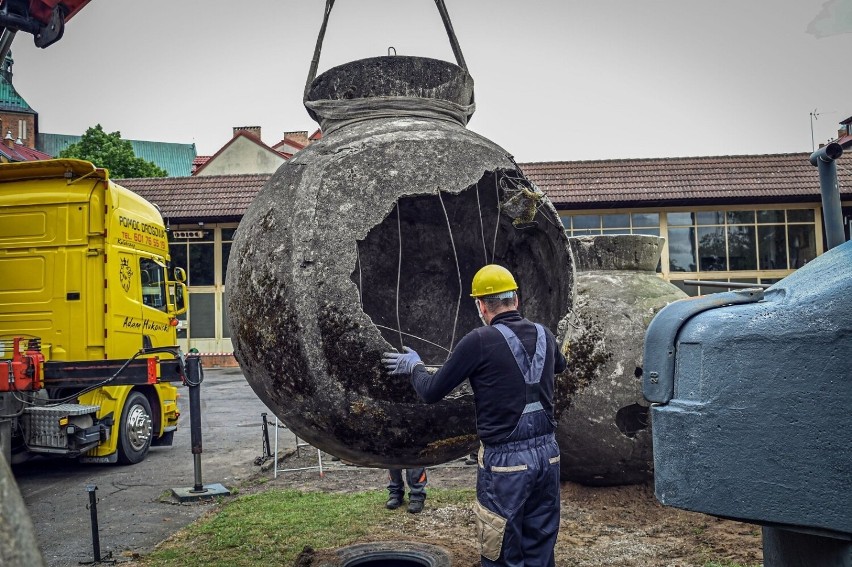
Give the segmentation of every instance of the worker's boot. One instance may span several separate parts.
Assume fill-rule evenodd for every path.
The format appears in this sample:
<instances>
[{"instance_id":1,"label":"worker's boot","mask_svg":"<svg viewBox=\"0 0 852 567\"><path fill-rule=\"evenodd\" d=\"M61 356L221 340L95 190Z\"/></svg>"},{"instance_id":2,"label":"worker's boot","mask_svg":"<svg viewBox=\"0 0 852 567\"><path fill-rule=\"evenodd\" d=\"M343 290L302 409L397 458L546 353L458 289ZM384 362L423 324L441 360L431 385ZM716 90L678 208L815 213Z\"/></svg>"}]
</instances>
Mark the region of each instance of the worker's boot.
<instances>
[{"instance_id":1,"label":"worker's boot","mask_svg":"<svg viewBox=\"0 0 852 567\"><path fill-rule=\"evenodd\" d=\"M424 500L410 500L407 510L410 513L415 513L413 514L419 513L423 510L424 504Z\"/></svg>"},{"instance_id":2,"label":"worker's boot","mask_svg":"<svg viewBox=\"0 0 852 567\"><path fill-rule=\"evenodd\" d=\"M386 508L390 510L394 510L398 508L402 505L402 498L398 496L393 495L389 497L386 503Z\"/></svg>"}]
</instances>

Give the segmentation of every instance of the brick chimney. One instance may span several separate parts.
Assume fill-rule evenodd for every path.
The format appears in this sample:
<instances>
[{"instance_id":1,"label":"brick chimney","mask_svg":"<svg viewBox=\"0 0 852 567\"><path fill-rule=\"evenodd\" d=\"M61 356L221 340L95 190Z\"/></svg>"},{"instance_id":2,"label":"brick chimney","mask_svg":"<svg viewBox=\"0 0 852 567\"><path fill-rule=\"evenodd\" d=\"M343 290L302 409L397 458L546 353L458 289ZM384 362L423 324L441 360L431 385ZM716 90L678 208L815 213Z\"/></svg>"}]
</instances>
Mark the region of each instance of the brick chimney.
<instances>
[{"instance_id":1,"label":"brick chimney","mask_svg":"<svg viewBox=\"0 0 852 567\"><path fill-rule=\"evenodd\" d=\"M308 131L292 131L288 132L284 132L283 136L283 140L289 140L297 143L303 146L309 145L308 135Z\"/></svg>"},{"instance_id":2,"label":"brick chimney","mask_svg":"<svg viewBox=\"0 0 852 567\"><path fill-rule=\"evenodd\" d=\"M233 136L236 137L240 132L244 132L249 134L255 137L259 140L262 140L261 135L261 126L243 126L241 127L233 127Z\"/></svg>"},{"instance_id":3,"label":"brick chimney","mask_svg":"<svg viewBox=\"0 0 852 567\"><path fill-rule=\"evenodd\" d=\"M8 130L6 135L4 139L6 146L10 148L14 148L15 142L14 138L13 138L11 130Z\"/></svg>"}]
</instances>

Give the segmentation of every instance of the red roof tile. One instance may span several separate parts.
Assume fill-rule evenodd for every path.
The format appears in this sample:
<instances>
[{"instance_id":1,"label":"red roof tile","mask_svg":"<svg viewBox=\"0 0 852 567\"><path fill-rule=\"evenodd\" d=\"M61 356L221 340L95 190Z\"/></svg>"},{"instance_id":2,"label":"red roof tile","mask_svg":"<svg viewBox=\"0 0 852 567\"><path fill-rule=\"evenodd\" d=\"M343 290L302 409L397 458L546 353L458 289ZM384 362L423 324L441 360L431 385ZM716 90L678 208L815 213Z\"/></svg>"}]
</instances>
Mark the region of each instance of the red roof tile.
<instances>
[{"instance_id":1,"label":"red roof tile","mask_svg":"<svg viewBox=\"0 0 852 567\"><path fill-rule=\"evenodd\" d=\"M307 146L299 142L290 138L285 137L280 141L272 146L272 148L277 150L281 145L287 145L297 149L303 149Z\"/></svg>"},{"instance_id":2,"label":"red roof tile","mask_svg":"<svg viewBox=\"0 0 852 567\"><path fill-rule=\"evenodd\" d=\"M808 162L809 154L790 154L611 160L564 162L545 162L520 164L524 173L540 187L558 208L591 208L596 207L674 205L708 202L745 202L791 201L820 198L818 171ZM852 173L841 166L837 169L843 195L852 195Z\"/></svg>"},{"instance_id":3,"label":"red roof tile","mask_svg":"<svg viewBox=\"0 0 852 567\"><path fill-rule=\"evenodd\" d=\"M0 152L10 160L8 161L16 162L35 161L53 159L53 157L43 152L33 149L21 144L14 144L13 149L2 143L0 143Z\"/></svg>"},{"instance_id":4,"label":"red roof tile","mask_svg":"<svg viewBox=\"0 0 852 567\"><path fill-rule=\"evenodd\" d=\"M244 214L251 202L270 176L269 174L247 174L243 175L225 175L155 178L141 178L117 180L118 184L137 193L149 201L159 206L163 217L175 222L186 220L205 219L239 220Z\"/></svg>"}]
</instances>

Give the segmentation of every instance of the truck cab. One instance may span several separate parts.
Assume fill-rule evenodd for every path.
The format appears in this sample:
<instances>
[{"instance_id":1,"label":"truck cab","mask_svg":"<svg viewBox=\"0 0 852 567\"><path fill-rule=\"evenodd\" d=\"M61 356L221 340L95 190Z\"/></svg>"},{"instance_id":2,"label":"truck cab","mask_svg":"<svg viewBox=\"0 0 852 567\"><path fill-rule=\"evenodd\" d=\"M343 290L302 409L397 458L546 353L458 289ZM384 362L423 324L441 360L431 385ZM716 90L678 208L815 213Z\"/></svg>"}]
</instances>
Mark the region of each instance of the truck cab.
<instances>
[{"instance_id":1,"label":"truck cab","mask_svg":"<svg viewBox=\"0 0 852 567\"><path fill-rule=\"evenodd\" d=\"M186 310L185 274L179 269L170 274L167 232L158 208L136 194L110 181L108 172L82 160L62 159L0 165L0 369L25 360L38 380L0 380L0 447L16 461L33 454L59 454L88 461L132 463L142 461L152 443L169 444L177 425L177 388L173 385L185 379L176 337L177 316Z\"/></svg>"}]
</instances>

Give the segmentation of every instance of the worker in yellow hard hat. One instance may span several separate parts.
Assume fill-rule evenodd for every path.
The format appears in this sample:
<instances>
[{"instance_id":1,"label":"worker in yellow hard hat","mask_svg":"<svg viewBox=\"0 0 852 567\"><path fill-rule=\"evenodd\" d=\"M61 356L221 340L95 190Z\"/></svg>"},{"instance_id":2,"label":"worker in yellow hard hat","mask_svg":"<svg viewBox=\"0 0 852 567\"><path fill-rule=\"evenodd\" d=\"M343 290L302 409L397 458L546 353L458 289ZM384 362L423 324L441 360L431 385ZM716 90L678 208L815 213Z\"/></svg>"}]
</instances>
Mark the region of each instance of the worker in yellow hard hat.
<instances>
[{"instance_id":1,"label":"worker in yellow hard hat","mask_svg":"<svg viewBox=\"0 0 852 567\"><path fill-rule=\"evenodd\" d=\"M560 453L555 437L556 424L553 409L554 375L565 370L566 362L550 330L521 316L519 312L518 286L512 273L504 267L490 263L473 276L471 295L484 326L468 333L458 344L445 364L434 375L428 371L416 352L406 346L403 353L385 352L382 361L391 375L409 375L417 394L428 403L438 402L468 378L474 393L477 429L481 444L478 455L477 500L476 512L482 566L554 566L554 548L559 526L560 498Z\"/></svg>"}]
</instances>

